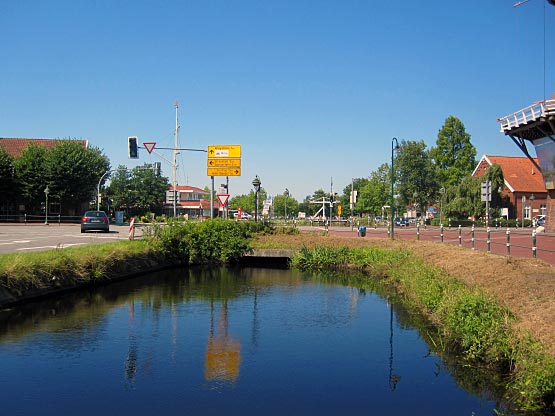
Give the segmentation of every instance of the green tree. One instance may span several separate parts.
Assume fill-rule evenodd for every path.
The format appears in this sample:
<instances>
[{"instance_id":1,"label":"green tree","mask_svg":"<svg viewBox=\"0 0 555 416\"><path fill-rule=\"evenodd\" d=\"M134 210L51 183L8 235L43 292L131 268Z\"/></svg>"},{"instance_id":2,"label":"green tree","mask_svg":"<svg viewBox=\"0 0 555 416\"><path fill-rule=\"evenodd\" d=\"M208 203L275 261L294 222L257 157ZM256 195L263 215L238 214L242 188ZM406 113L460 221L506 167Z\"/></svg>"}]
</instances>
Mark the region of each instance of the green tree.
<instances>
[{"instance_id":1,"label":"green tree","mask_svg":"<svg viewBox=\"0 0 555 416\"><path fill-rule=\"evenodd\" d=\"M471 174L476 164L476 150L471 141L471 136L466 131L463 123L456 117L450 115L446 120L438 135L437 142L437 146L431 149L430 153L438 170L439 182L441 186L446 187L459 184L464 177Z\"/></svg>"},{"instance_id":2,"label":"green tree","mask_svg":"<svg viewBox=\"0 0 555 416\"><path fill-rule=\"evenodd\" d=\"M386 163L379 166L377 170L371 172L370 176L366 183L359 192L358 199L355 208L355 213L362 213L378 215L382 215L382 206L390 205L391 193L391 182L390 165Z\"/></svg>"},{"instance_id":3,"label":"green tree","mask_svg":"<svg viewBox=\"0 0 555 416\"><path fill-rule=\"evenodd\" d=\"M352 182L347 185L343 190L343 195L341 198L341 203L343 207L342 212L343 210L342 216L352 216L353 214L350 209L351 197L351 192L353 187L357 194L357 201L362 197L361 190L368 184L368 179L364 178L355 178ZM356 210L354 210L355 213L360 213Z\"/></svg>"},{"instance_id":4,"label":"green tree","mask_svg":"<svg viewBox=\"0 0 555 416\"><path fill-rule=\"evenodd\" d=\"M126 210L132 205L134 200L130 190L130 185L132 172L123 165L119 165L116 171L110 175L110 184L107 189L107 193L112 201L112 207L116 210Z\"/></svg>"},{"instance_id":5,"label":"green tree","mask_svg":"<svg viewBox=\"0 0 555 416\"><path fill-rule=\"evenodd\" d=\"M50 149L46 151L44 162L45 175L47 179L51 195L56 196L61 202L63 206L78 209L82 203L90 201L96 193L99 180L110 168L109 160L99 149L94 147L84 148L80 142L69 140L63 140Z\"/></svg>"},{"instance_id":6,"label":"green tree","mask_svg":"<svg viewBox=\"0 0 555 416\"><path fill-rule=\"evenodd\" d=\"M28 212L38 212L40 207L41 203L45 201L45 196L44 191L48 183L49 176L45 169L46 149L35 144L30 144L22 153L20 156L14 159L15 176L21 195L22 200L25 205Z\"/></svg>"},{"instance_id":7,"label":"green tree","mask_svg":"<svg viewBox=\"0 0 555 416\"><path fill-rule=\"evenodd\" d=\"M166 191L170 188L168 178L155 175L153 165L151 164L144 164L143 166L135 167L132 171L125 170L125 166L120 166L113 176L108 189L108 193L113 202L113 207L121 210L125 210L131 215L144 214L148 212L152 212L158 214L162 213L166 195Z\"/></svg>"},{"instance_id":8,"label":"green tree","mask_svg":"<svg viewBox=\"0 0 555 416\"><path fill-rule=\"evenodd\" d=\"M6 152L2 149L0 149L0 195L2 195L2 205L10 201L13 201L13 198L16 194L16 184L14 174L14 162L12 157ZM0 205L0 209L2 208Z\"/></svg>"},{"instance_id":9,"label":"green tree","mask_svg":"<svg viewBox=\"0 0 555 416\"><path fill-rule=\"evenodd\" d=\"M236 210L240 207L243 212L247 212L254 215L255 209L255 193L253 189L246 195L239 195L235 196L229 200L229 209ZM258 201L258 212L260 216L262 212L263 203L267 196L267 193L264 188L261 188L259 192Z\"/></svg>"},{"instance_id":10,"label":"green tree","mask_svg":"<svg viewBox=\"0 0 555 416\"><path fill-rule=\"evenodd\" d=\"M130 181L130 190L135 197L134 202L134 206L141 213L149 212L162 213L166 192L169 188L169 183L168 178L161 176L156 176L154 172L154 167L150 164L145 164L141 167L137 167L133 169Z\"/></svg>"},{"instance_id":11,"label":"green tree","mask_svg":"<svg viewBox=\"0 0 555 416\"><path fill-rule=\"evenodd\" d=\"M296 217L299 210L299 204L297 200L291 195L287 196L285 194L281 194L274 196L274 202L273 200L274 208L274 215L277 217L285 217L285 208L287 211L287 217L289 218Z\"/></svg>"},{"instance_id":12,"label":"green tree","mask_svg":"<svg viewBox=\"0 0 555 416\"><path fill-rule=\"evenodd\" d=\"M436 200L439 188L437 180L436 170L432 160L424 142L422 141L402 141L395 162L395 167L396 191L399 196L399 202L401 210L408 205L415 204L420 208L421 212L425 212L428 205Z\"/></svg>"},{"instance_id":13,"label":"green tree","mask_svg":"<svg viewBox=\"0 0 555 416\"><path fill-rule=\"evenodd\" d=\"M447 187L443 205L444 214L443 217L448 217L462 219L473 217L477 218L483 216L485 212L485 205L481 200L481 186L482 178L468 176L463 179L459 185L448 188Z\"/></svg>"},{"instance_id":14,"label":"green tree","mask_svg":"<svg viewBox=\"0 0 555 416\"><path fill-rule=\"evenodd\" d=\"M501 166L496 164L494 164L488 168L486 172L485 179L491 181L491 188L492 196L490 206L490 208L501 208L504 202L501 194L504 187L505 186L503 172Z\"/></svg>"}]
</instances>

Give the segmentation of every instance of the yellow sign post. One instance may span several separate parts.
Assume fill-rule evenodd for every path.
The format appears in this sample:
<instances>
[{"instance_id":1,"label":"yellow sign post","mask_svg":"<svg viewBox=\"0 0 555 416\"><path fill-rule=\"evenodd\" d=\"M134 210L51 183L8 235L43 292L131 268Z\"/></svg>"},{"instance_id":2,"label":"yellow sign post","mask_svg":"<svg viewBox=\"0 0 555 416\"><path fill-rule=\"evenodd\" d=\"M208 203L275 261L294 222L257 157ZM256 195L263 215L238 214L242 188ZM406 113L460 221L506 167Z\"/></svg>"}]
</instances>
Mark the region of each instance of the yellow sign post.
<instances>
[{"instance_id":1,"label":"yellow sign post","mask_svg":"<svg viewBox=\"0 0 555 416\"><path fill-rule=\"evenodd\" d=\"M214 145L212 146L208 146L208 159L215 158L241 158L241 145Z\"/></svg>"},{"instance_id":2,"label":"yellow sign post","mask_svg":"<svg viewBox=\"0 0 555 416\"><path fill-rule=\"evenodd\" d=\"M207 172L207 176L241 176L241 145L213 145L208 147Z\"/></svg>"},{"instance_id":3,"label":"yellow sign post","mask_svg":"<svg viewBox=\"0 0 555 416\"><path fill-rule=\"evenodd\" d=\"M207 170L207 175L210 176L241 176L241 168L239 167L233 167L229 168L223 167L208 167Z\"/></svg>"}]
</instances>

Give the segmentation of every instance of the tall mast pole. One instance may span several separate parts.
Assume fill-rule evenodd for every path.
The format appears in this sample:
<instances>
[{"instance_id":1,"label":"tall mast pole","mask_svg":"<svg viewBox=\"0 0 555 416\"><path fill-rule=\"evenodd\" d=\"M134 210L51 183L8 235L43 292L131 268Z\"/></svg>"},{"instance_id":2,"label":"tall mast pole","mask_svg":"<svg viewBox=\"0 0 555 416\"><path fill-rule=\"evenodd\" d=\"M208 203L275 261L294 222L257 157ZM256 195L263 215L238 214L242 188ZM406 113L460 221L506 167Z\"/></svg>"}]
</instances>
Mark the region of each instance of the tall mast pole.
<instances>
[{"instance_id":1,"label":"tall mast pole","mask_svg":"<svg viewBox=\"0 0 555 416\"><path fill-rule=\"evenodd\" d=\"M174 219L177 215L176 208L178 191L177 193L177 167L178 141L178 132L179 128L178 119L178 102L176 99L175 106L175 110L176 114L175 116L176 122L174 136L173 162L173 174L172 183L174 195L173 200L173 213Z\"/></svg>"}]
</instances>

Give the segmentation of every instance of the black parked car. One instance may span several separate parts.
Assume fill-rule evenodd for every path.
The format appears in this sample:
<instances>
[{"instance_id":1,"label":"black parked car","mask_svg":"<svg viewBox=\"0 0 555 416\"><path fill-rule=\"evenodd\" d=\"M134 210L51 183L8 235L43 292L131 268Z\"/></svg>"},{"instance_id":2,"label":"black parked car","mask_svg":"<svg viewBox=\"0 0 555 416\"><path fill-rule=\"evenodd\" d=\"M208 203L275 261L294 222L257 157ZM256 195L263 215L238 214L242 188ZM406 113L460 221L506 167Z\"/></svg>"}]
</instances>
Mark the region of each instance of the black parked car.
<instances>
[{"instance_id":1,"label":"black parked car","mask_svg":"<svg viewBox=\"0 0 555 416\"><path fill-rule=\"evenodd\" d=\"M108 217L104 211L88 211L81 217L81 233L91 230L95 230L102 231L108 233L109 231L109 221Z\"/></svg>"}]
</instances>

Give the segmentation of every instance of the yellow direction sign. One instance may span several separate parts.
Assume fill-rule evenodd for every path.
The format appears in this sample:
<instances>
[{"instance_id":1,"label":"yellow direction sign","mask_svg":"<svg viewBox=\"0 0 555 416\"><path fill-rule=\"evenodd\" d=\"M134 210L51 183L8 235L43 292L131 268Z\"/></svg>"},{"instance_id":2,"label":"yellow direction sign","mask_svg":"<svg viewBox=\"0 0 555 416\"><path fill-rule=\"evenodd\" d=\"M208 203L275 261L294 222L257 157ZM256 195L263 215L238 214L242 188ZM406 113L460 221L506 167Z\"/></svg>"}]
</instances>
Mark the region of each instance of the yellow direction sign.
<instances>
[{"instance_id":1,"label":"yellow direction sign","mask_svg":"<svg viewBox=\"0 0 555 416\"><path fill-rule=\"evenodd\" d=\"M208 146L208 159L215 158L241 158L241 145L214 145L212 146Z\"/></svg>"},{"instance_id":2,"label":"yellow direction sign","mask_svg":"<svg viewBox=\"0 0 555 416\"><path fill-rule=\"evenodd\" d=\"M241 159L219 159L209 158L207 161L207 167L240 167L241 165Z\"/></svg>"},{"instance_id":3,"label":"yellow direction sign","mask_svg":"<svg viewBox=\"0 0 555 416\"><path fill-rule=\"evenodd\" d=\"M207 175L210 176L241 176L241 168L239 167L208 167L207 170Z\"/></svg>"}]
</instances>

